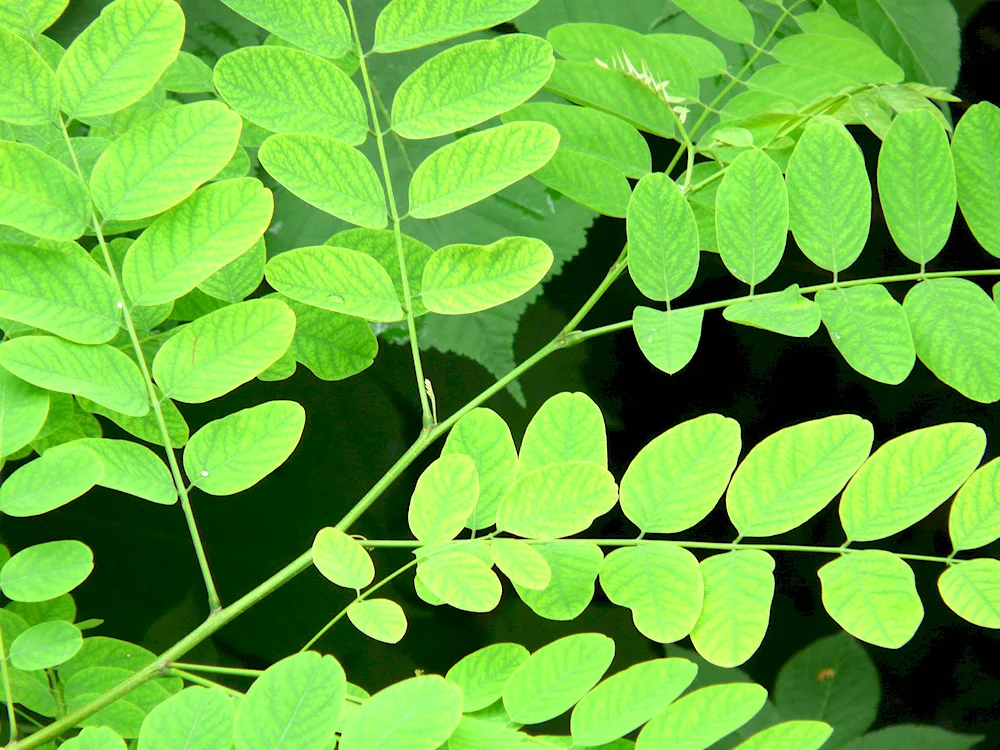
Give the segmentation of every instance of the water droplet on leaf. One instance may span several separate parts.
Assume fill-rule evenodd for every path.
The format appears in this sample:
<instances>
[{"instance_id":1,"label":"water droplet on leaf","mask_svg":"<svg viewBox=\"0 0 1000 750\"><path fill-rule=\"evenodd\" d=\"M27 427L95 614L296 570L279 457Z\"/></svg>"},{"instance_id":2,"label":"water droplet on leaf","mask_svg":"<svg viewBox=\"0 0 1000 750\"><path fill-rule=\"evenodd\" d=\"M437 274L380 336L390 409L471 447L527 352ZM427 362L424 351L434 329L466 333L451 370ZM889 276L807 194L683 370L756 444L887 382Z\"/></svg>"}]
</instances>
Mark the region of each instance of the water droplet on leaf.
<instances>
[{"instance_id":1,"label":"water droplet on leaf","mask_svg":"<svg viewBox=\"0 0 1000 750\"><path fill-rule=\"evenodd\" d=\"M328 295L326 302L334 304L344 304L344 298L340 296L335 294Z\"/></svg>"}]
</instances>

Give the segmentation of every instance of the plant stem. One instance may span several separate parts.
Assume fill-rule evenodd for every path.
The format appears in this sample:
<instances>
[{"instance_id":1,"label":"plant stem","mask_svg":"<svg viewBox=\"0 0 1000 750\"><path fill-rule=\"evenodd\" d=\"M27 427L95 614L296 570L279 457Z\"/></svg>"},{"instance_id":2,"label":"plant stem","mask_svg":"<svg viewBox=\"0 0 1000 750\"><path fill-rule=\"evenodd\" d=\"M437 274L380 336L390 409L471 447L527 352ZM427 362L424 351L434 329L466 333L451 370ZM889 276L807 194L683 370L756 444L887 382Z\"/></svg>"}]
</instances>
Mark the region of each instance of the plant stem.
<instances>
[{"instance_id":1,"label":"plant stem","mask_svg":"<svg viewBox=\"0 0 1000 750\"><path fill-rule=\"evenodd\" d=\"M366 93L384 179L384 185L396 243L408 332L421 406L423 426L425 432L432 427L435 421L429 401L422 364L416 327L411 293L407 271L400 225L400 217L396 204L384 141L384 137L380 127L374 95L361 42L352 2L347 0L347 8L358 59Z\"/></svg>"},{"instance_id":2,"label":"plant stem","mask_svg":"<svg viewBox=\"0 0 1000 750\"><path fill-rule=\"evenodd\" d=\"M249 677L255 678L264 672L262 670L226 667L177 662L172 662L166 665L169 669L182 669L189 672L201 672L209 674Z\"/></svg>"},{"instance_id":3,"label":"plant stem","mask_svg":"<svg viewBox=\"0 0 1000 750\"><path fill-rule=\"evenodd\" d=\"M566 336L573 332L579 324L602 297L607 290L627 267L627 245L625 246L598 287L579 310L564 327L561 332L561 336Z\"/></svg>"},{"instance_id":4,"label":"plant stem","mask_svg":"<svg viewBox=\"0 0 1000 750\"><path fill-rule=\"evenodd\" d=\"M135 357L146 387L149 402L156 418L174 483L184 514L206 588L210 613L221 609L221 602L214 582L183 478L178 465L164 417L129 309L125 302L126 298L120 282L95 209L91 203L91 215L97 239L102 251L104 260L119 300L119 304ZM61 131L78 175L86 183L64 120L60 114Z\"/></svg>"},{"instance_id":5,"label":"plant stem","mask_svg":"<svg viewBox=\"0 0 1000 750\"><path fill-rule=\"evenodd\" d=\"M171 667L164 670L165 676L172 677L178 677L194 684L209 688L215 688L223 690L231 695L243 697L243 693L237 690L200 676L175 667Z\"/></svg>"},{"instance_id":6,"label":"plant stem","mask_svg":"<svg viewBox=\"0 0 1000 750\"><path fill-rule=\"evenodd\" d=\"M0 673L2 677L9 724L9 743L14 743L17 739L17 722L8 665L6 650L3 643L3 638L2 627L0 627Z\"/></svg>"}]
</instances>

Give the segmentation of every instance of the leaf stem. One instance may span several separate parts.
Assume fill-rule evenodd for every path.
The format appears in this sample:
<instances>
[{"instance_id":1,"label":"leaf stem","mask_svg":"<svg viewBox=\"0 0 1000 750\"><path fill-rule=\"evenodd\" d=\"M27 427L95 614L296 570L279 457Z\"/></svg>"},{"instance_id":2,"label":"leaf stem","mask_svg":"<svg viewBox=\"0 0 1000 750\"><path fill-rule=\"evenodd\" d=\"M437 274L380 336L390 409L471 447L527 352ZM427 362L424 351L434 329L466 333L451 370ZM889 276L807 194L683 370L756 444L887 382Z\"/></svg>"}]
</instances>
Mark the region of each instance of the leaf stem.
<instances>
[{"instance_id":1,"label":"leaf stem","mask_svg":"<svg viewBox=\"0 0 1000 750\"><path fill-rule=\"evenodd\" d=\"M174 483L185 517L207 592L210 613L221 609L220 599L214 582L186 488L175 454L160 404L130 312L125 302L125 295L121 285L95 209L91 203L91 215L97 239L102 251L104 260L119 300L119 304L136 360L144 381L150 405L156 418ZM76 170L81 179L86 182L64 121L60 115L61 130Z\"/></svg>"},{"instance_id":2,"label":"leaf stem","mask_svg":"<svg viewBox=\"0 0 1000 750\"><path fill-rule=\"evenodd\" d=\"M18 731L16 715L15 711L6 650L3 643L3 638L2 627L0 627L0 673L2 677L9 724L9 743L16 743Z\"/></svg>"},{"instance_id":3,"label":"leaf stem","mask_svg":"<svg viewBox=\"0 0 1000 750\"><path fill-rule=\"evenodd\" d=\"M171 677L178 677L188 682L208 688L215 688L220 689L233 696L238 696L243 697L244 693L214 681L172 666L164 670L164 676Z\"/></svg>"},{"instance_id":4,"label":"leaf stem","mask_svg":"<svg viewBox=\"0 0 1000 750\"><path fill-rule=\"evenodd\" d=\"M410 344L422 413L423 428L425 433L435 424L435 418L432 411L426 389L413 308L412 296L407 271L400 225L401 221L395 199L384 141L384 135L380 128L375 99L357 24L352 1L346 1L353 36L368 102L368 105L380 159L388 205L393 225L402 285L406 318Z\"/></svg>"},{"instance_id":5,"label":"leaf stem","mask_svg":"<svg viewBox=\"0 0 1000 750\"><path fill-rule=\"evenodd\" d=\"M208 674L215 674L233 676L250 677L255 678L262 674L264 670L225 667L178 662L169 662L166 667L172 669L182 669L189 672L202 672Z\"/></svg>"},{"instance_id":6,"label":"leaf stem","mask_svg":"<svg viewBox=\"0 0 1000 750\"><path fill-rule=\"evenodd\" d=\"M627 267L627 244L620 253L617 259L595 291L561 331L561 335L565 337L572 333L579 324L597 303L608 289Z\"/></svg>"}]
</instances>

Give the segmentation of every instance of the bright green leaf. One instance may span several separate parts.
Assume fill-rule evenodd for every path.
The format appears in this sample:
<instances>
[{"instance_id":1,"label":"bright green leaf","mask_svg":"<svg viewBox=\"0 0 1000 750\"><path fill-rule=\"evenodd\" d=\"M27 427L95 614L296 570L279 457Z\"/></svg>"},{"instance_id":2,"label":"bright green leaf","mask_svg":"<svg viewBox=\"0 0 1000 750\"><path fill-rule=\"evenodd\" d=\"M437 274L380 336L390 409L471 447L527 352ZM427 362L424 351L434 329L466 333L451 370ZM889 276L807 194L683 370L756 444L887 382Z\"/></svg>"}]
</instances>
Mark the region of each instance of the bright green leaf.
<instances>
[{"instance_id":1,"label":"bright green leaf","mask_svg":"<svg viewBox=\"0 0 1000 750\"><path fill-rule=\"evenodd\" d=\"M84 726L107 726L123 737L134 738L139 734L142 723L151 709L171 696L158 680L143 684L128 694L81 721ZM102 665L82 669L63 682L63 694L68 710L76 710L133 675L133 670Z\"/></svg>"},{"instance_id":2,"label":"bright green leaf","mask_svg":"<svg viewBox=\"0 0 1000 750\"><path fill-rule=\"evenodd\" d=\"M699 79L712 77L725 74L728 70L728 63L722 50L710 41L700 36L675 33L656 33L647 36L660 44L666 46L686 59Z\"/></svg>"},{"instance_id":3,"label":"bright green leaf","mask_svg":"<svg viewBox=\"0 0 1000 750\"><path fill-rule=\"evenodd\" d=\"M753 43L754 33L754 23L749 11L737 0L675 0L676 5L709 30L728 40L744 43Z\"/></svg>"},{"instance_id":4,"label":"bright green leaf","mask_svg":"<svg viewBox=\"0 0 1000 750\"><path fill-rule=\"evenodd\" d=\"M723 316L728 321L778 333L789 336L807 338L815 334L821 323L821 310L817 304L801 295L798 284L794 284L780 292L766 295L724 307Z\"/></svg>"},{"instance_id":5,"label":"bright green leaf","mask_svg":"<svg viewBox=\"0 0 1000 750\"><path fill-rule=\"evenodd\" d=\"M633 312L633 331L640 349L647 360L657 368L669 374L675 374L688 364L695 355L700 340L704 309L698 308L662 311L638 305Z\"/></svg>"},{"instance_id":6,"label":"bright green leaf","mask_svg":"<svg viewBox=\"0 0 1000 750\"><path fill-rule=\"evenodd\" d=\"M89 576L93 568L93 553L84 543L72 540L64 540L38 544L22 550L10 558L0 570L0 588L10 600L25 602L38 602L48 600L66 593L75 588Z\"/></svg>"},{"instance_id":7,"label":"bright green leaf","mask_svg":"<svg viewBox=\"0 0 1000 750\"><path fill-rule=\"evenodd\" d=\"M333 527L325 527L317 533L312 546L313 563L323 576L335 584L347 588L361 589L367 586L373 581L375 573L374 566L370 556L363 546L351 536Z\"/></svg>"},{"instance_id":8,"label":"bright green leaf","mask_svg":"<svg viewBox=\"0 0 1000 750\"><path fill-rule=\"evenodd\" d=\"M697 273L699 258L698 230L690 204L684 198L677 184L663 173L654 173L642 178L636 186L627 211L628 255L629 272L638 289L651 300L667 301L677 298L691 287Z\"/></svg>"},{"instance_id":9,"label":"bright green leaf","mask_svg":"<svg viewBox=\"0 0 1000 750\"><path fill-rule=\"evenodd\" d=\"M160 80L168 92L191 94L196 93L214 93L213 70L200 57L182 50L166 70Z\"/></svg>"},{"instance_id":10,"label":"bright green leaf","mask_svg":"<svg viewBox=\"0 0 1000 750\"><path fill-rule=\"evenodd\" d=\"M239 303L258 288L264 277L264 271L267 258L265 239L261 236L250 248L218 270L198 285L198 289L206 294L229 303Z\"/></svg>"},{"instance_id":11,"label":"bright green leaf","mask_svg":"<svg viewBox=\"0 0 1000 750\"><path fill-rule=\"evenodd\" d=\"M35 43L40 37L41 33L50 26L62 15L68 4L68 0L16 0L0 6L0 25L13 31L21 36Z\"/></svg>"},{"instance_id":12,"label":"bright green leaf","mask_svg":"<svg viewBox=\"0 0 1000 750\"><path fill-rule=\"evenodd\" d=\"M739 745L737 750L818 750L822 747L826 747L825 743L832 733L831 727L827 723L816 721L787 721L760 731Z\"/></svg>"},{"instance_id":13,"label":"bright green leaf","mask_svg":"<svg viewBox=\"0 0 1000 750\"><path fill-rule=\"evenodd\" d=\"M501 602L502 584L490 566L475 555L459 549L437 553L421 561L417 567L417 577L437 598L458 609L471 612L490 612Z\"/></svg>"},{"instance_id":14,"label":"bright green leaf","mask_svg":"<svg viewBox=\"0 0 1000 750\"><path fill-rule=\"evenodd\" d=\"M461 532L467 519L475 508L479 495L479 482L475 464L471 458L460 454L451 454L442 456L430 464L418 478L409 504L408 517L409 527L416 538L425 543L439 543L451 541Z\"/></svg>"},{"instance_id":15,"label":"bright green leaf","mask_svg":"<svg viewBox=\"0 0 1000 750\"><path fill-rule=\"evenodd\" d=\"M563 194L584 206L605 215L624 218L631 195L631 187L625 175L619 172L597 157L578 151L558 149L549 162L534 173L533 178L550 188ZM579 107L575 109L599 114L594 110L589 110ZM630 127L627 123L620 121L623 126Z\"/></svg>"},{"instance_id":16,"label":"bright green leaf","mask_svg":"<svg viewBox=\"0 0 1000 750\"><path fill-rule=\"evenodd\" d=\"M856 88L857 84L850 78L834 71L779 63L762 68L753 74L747 82L748 89L759 97L761 93L768 93L775 97L773 106L779 110L788 106L783 102L790 102L797 107L803 107L820 97L831 96L847 89Z\"/></svg>"},{"instance_id":17,"label":"bright green leaf","mask_svg":"<svg viewBox=\"0 0 1000 750\"><path fill-rule=\"evenodd\" d=\"M551 570L543 556L528 543L517 539L498 538L491 541L491 549L494 563L512 582L523 588L533 590L544 590L551 581Z\"/></svg>"},{"instance_id":18,"label":"bright green leaf","mask_svg":"<svg viewBox=\"0 0 1000 750\"><path fill-rule=\"evenodd\" d=\"M55 620L36 625L19 635L10 646L9 661L17 670L32 671L54 667L73 657L81 649L83 640L81 632L76 626L63 620Z\"/></svg>"},{"instance_id":19,"label":"bright green leaf","mask_svg":"<svg viewBox=\"0 0 1000 750\"><path fill-rule=\"evenodd\" d=\"M493 704L502 697L504 686L512 673L529 658L529 652L524 646L514 643L496 643L477 650L464 657L448 670L445 678L459 686L463 694L463 712L468 713L482 710Z\"/></svg>"},{"instance_id":20,"label":"bright green leaf","mask_svg":"<svg viewBox=\"0 0 1000 750\"><path fill-rule=\"evenodd\" d=\"M87 190L80 178L75 173L55 159L31 145L0 140L0 222L40 237L55 240L72 240L82 235L90 220L90 208Z\"/></svg>"},{"instance_id":21,"label":"bright green leaf","mask_svg":"<svg viewBox=\"0 0 1000 750\"><path fill-rule=\"evenodd\" d=\"M980 548L1000 538L1000 504L996 500L1000 495L1000 459L994 459L975 471L960 489L951 507L949 522L949 530L955 551Z\"/></svg>"},{"instance_id":22,"label":"bright green leaf","mask_svg":"<svg viewBox=\"0 0 1000 750\"><path fill-rule=\"evenodd\" d=\"M139 734L139 742L144 750L229 750L233 742L233 725L235 714L233 704L224 691L218 688L207 688L192 685L153 708L144 721Z\"/></svg>"},{"instance_id":23,"label":"bright green leaf","mask_svg":"<svg viewBox=\"0 0 1000 750\"><path fill-rule=\"evenodd\" d=\"M106 468L98 455L73 441L58 449L49 450L37 459L23 465L9 475L0 487L0 511L9 516L23 517L40 515L65 505L88 491L101 480Z\"/></svg>"},{"instance_id":24,"label":"bright green leaf","mask_svg":"<svg viewBox=\"0 0 1000 750\"><path fill-rule=\"evenodd\" d=\"M688 694L671 704L644 727L637 738L636 750L652 750L669 747L673 750L703 750L741 727L753 718L765 704L767 692L763 687L750 683L732 683L707 686Z\"/></svg>"},{"instance_id":25,"label":"bright green leaf","mask_svg":"<svg viewBox=\"0 0 1000 750\"><path fill-rule=\"evenodd\" d=\"M224 0L226 5L253 23L275 34L282 39L319 56L330 58L336 58L353 49L350 26L346 14L338 0L284 0L279 8L268 0Z\"/></svg>"},{"instance_id":26,"label":"bright green leaf","mask_svg":"<svg viewBox=\"0 0 1000 750\"><path fill-rule=\"evenodd\" d=\"M904 71L877 47L869 42L820 34L792 34L780 40L771 50L771 54L781 63L828 70L847 76L860 83L901 83L904 79Z\"/></svg>"},{"instance_id":27,"label":"bright green leaf","mask_svg":"<svg viewBox=\"0 0 1000 750\"><path fill-rule=\"evenodd\" d=\"M30 443L42 428L48 415L50 399L47 392L22 380L0 366L0 456L9 456Z\"/></svg>"},{"instance_id":28,"label":"bright green leaf","mask_svg":"<svg viewBox=\"0 0 1000 750\"><path fill-rule=\"evenodd\" d=\"M989 102L981 102L970 107L958 122L952 142L952 152L957 179L957 198L967 224L978 242L992 255L1000 258L1000 109Z\"/></svg>"},{"instance_id":29,"label":"bright green leaf","mask_svg":"<svg viewBox=\"0 0 1000 750\"><path fill-rule=\"evenodd\" d=\"M939 578L938 588L944 603L962 618L978 626L994 629L1000 628L1000 561L992 558L981 558L962 562L949 566Z\"/></svg>"},{"instance_id":30,"label":"bright green leaf","mask_svg":"<svg viewBox=\"0 0 1000 750\"><path fill-rule=\"evenodd\" d=\"M83 438L46 451L45 456L57 456L80 448L88 450L97 456L104 468L103 475L95 482L101 486L117 490L158 504L169 505L177 501L178 495L169 470L162 460L148 448L132 441L97 438Z\"/></svg>"},{"instance_id":31,"label":"bright green leaf","mask_svg":"<svg viewBox=\"0 0 1000 750\"><path fill-rule=\"evenodd\" d=\"M342 380L367 369L373 362L378 351L378 344L374 333L366 321L359 318L317 308L288 299L286 303L296 316L295 335L286 356L290 356L307 367L321 380Z\"/></svg>"},{"instance_id":32,"label":"bright green leaf","mask_svg":"<svg viewBox=\"0 0 1000 750\"><path fill-rule=\"evenodd\" d=\"M396 52L425 46L471 32L489 28L511 20L536 4L539 0L395 0L386 5L379 15L375 27L375 52L382 53Z\"/></svg>"},{"instance_id":33,"label":"bright green leaf","mask_svg":"<svg viewBox=\"0 0 1000 750\"><path fill-rule=\"evenodd\" d=\"M77 735L64 743L65 750L126 750L126 744L116 732L106 725L98 727L86 727Z\"/></svg>"},{"instance_id":34,"label":"bright green leaf","mask_svg":"<svg viewBox=\"0 0 1000 750\"><path fill-rule=\"evenodd\" d=\"M587 461L603 468L608 466L606 426L600 408L584 393L563 392L547 399L534 415L525 431L518 460L518 477L523 477L531 472L550 465L573 461Z\"/></svg>"},{"instance_id":35,"label":"bright green leaf","mask_svg":"<svg viewBox=\"0 0 1000 750\"><path fill-rule=\"evenodd\" d=\"M59 88L54 72L28 42L0 26L0 120L19 125L40 125L59 120Z\"/></svg>"},{"instance_id":36,"label":"bright green leaf","mask_svg":"<svg viewBox=\"0 0 1000 750\"><path fill-rule=\"evenodd\" d=\"M77 397L77 401L83 410L92 414L98 414L105 417L125 431L147 442L157 445L164 445L164 440L155 414L151 411L141 418L129 416L103 406L85 398ZM183 448L189 437L189 428L184 418L172 400L163 398L160 389L153 387L160 402L161 408L171 445L175 448Z\"/></svg>"},{"instance_id":37,"label":"bright green leaf","mask_svg":"<svg viewBox=\"0 0 1000 750\"><path fill-rule=\"evenodd\" d=\"M550 584L544 590L531 590L515 584L515 588L520 598L538 615L547 619L561 621L573 620L585 610L593 598L596 579L603 564L604 558L600 547L586 540L575 539L549 542L532 546L545 560L551 572Z\"/></svg>"},{"instance_id":38,"label":"bright green leaf","mask_svg":"<svg viewBox=\"0 0 1000 750\"><path fill-rule=\"evenodd\" d=\"M369 599L353 602L347 609L347 616L350 621L359 631L376 640L386 643L394 644L399 642L405 634L407 627L407 620L404 612L398 604L390 600L384 599Z\"/></svg>"}]
</instances>

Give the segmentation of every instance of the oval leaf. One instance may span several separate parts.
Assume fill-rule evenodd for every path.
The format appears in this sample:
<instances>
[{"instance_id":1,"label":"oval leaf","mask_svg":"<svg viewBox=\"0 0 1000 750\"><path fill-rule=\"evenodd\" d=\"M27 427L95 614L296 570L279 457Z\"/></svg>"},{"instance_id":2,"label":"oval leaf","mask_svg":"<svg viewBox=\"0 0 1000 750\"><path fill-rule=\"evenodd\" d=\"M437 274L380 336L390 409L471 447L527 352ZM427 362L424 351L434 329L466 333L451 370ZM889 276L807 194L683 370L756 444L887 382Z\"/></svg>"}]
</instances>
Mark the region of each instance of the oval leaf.
<instances>
[{"instance_id":1,"label":"oval leaf","mask_svg":"<svg viewBox=\"0 0 1000 750\"><path fill-rule=\"evenodd\" d=\"M48 416L50 399L47 392L16 377L0 366L0 457L10 455L20 450L39 434Z\"/></svg>"},{"instance_id":2,"label":"oval leaf","mask_svg":"<svg viewBox=\"0 0 1000 750\"><path fill-rule=\"evenodd\" d=\"M93 569L93 554L86 544L74 540L62 540L34 545L18 552L0 568L0 588L10 600L24 602L41 602L60 596L74 589L88 577Z\"/></svg>"},{"instance_id":3,"label":"oval leaf","mask_svg":"<svg viewBox=\"0 0 1000 750\"><path fill-rule=\"evenodd\" d=\"M978 626L994 629L1000 629L1000 561L992 558L982 558L957 563L947 568L938 579L938 588L941 596L946 605L962 618Z\"/></svg>"},{"instance_id":4,"label":"oval leaf","mask_svg":"<svg viewBox=\"0 0 1000 750\"><path fill-rule=\"evenodd\" d=\"M512 582L526 589L535 590L544 590L551 582L551 570L544 557L526 542L515 539L497 538L490 543L494 563Z\"/></svg>"},{"instance_id":5,"label":"oval leaf","mask_svg":"<svg viewBox=\"0 0 1000 750\"><path fill-rule=\"evenodd\" d=\"M233 743L234 703L222 689L193 686L185 689L153 708L144 721L139 734L139 741L145 750L229 750Z\"/></svg>"},{"instance_id":6,"label":"oval leaf","mask_svg":"<svg viewBox=\"0 0 1000 750\"><path fill-rule=\"evenodd\" d=\"M992 255L1000 258L1000 174L1000 108L989 102L981 102L970 107L956 125L952 145L952 153L955 165L958 203L969 227L978 242Z\"/></svg>"},{"instance_id":7,"label":"oval leaf","mask_svg":"<svg viewBox=\"0 0 1000 750\"><path fill-rule=\"evenodd\" d=\"M284 0L279 8L268 0L224 0L226 5L255 24L273 33L282 39L322 57L333 58L340 57L353 48L349 22L341 4L335 0Z\"/></svg>"},{"instance_id":8,"label":"oval leaf","mask_svg":"<svg viewBox=\"0 0 1000 750\"><path fill-rule=\"evenodd\" d=\"M57 448L47 451L37 459L24 464L9 475L0 487L0 511L9 516L24 517L39 515L63 506L84 494L99 482L105 471L105 466L95 453L73 441Z\"/></svg>"},{"instance_id":9,"label":"oval leaf","mask_svg":"<svg viewBox=\"0 0 1000 750\"><path fill-rule=\"evenodd\" d=\"M518 460L518 476L522 477L540 468L569 461L587 461L603 468L608 466L606 428L601 410L587 394L564 392L551 397L545 401L532 418L525 431Z\"/></svg>"},{"instance_id":10,"label":"oval leaf","mask_svg":"<svg viewBox=\"0 0 1000 750\"><path fill-rule=\"evenodd\" d=\"M809 338L817 331L821 323L821 310L815 302L802 296L796 283L781 292L759 296L751 300L730 305L724 308L723 317L728 321L778 333L787 336Z\"/></svg>"},{"instance_id":11,"label":"oval leaf","mask_svg":"<svg viewBox=\"0 0 1000 750\"><path fill-rule=\"evenodd\" d=\"M579 616L590 603L594 595L596 579L603 564L604 558L600 547L586 540L566 540L544 543L531 546L543 557L551 572L550 584L543 590L528 589L515 584L515 588L522 601L538 615L549 620L564 621L572 620Z\"/></svg>"},{"instance_id":12,"label":"oval leaf","mask_svg":"<svg viewBox=\"0 0 1000 750\"><path fill-rule=\"evenodd\" d=\"M752 44L755 30L753 20L748 10L736 0L675 0L677 6L706 28L725 39L736 42Z\"/></svg>"},{"instance_id":13,"label":"oval leaf","mask_svg":"<svg viewBox=\"0 0 1000 750\"><path fill-rule=\"evenodd\" d=\"M17 669L31 671L51 668L63 663L73 657L82 647L83 640L81 632L74 624L61 620L54 620L36 625L23 632L11 643L9 655L11 664Z\"/></svg>"},{"instance_id":14,"label":"oval leaf","mask_svg":"<svg viewBox=\"0 0 1000 750\"><path fill-rule=\"evenodd\" d=\"M375 27L375 52L388 53L426 46L474 31L490 28L513 19L536 4L539 0L394 0L385 6L379 15Z\"/></svg>"},{"instance_id":15,"label":"oval leaf","mask_svg":"<svg viewBox=\"0 0 1000 750\"><path fill-rule=\"evenodd\" d=\"M503 688L511 674L529 658L529 652L524 646L514 643L496 643L477 650L464 657L448 670L444 678L460 686L463 694L463 712L468 713L482 710L492 705L502 697Z\"/></svg>"},{"instance_id":16,"label":"oval leaf","mask_svg":"<svg viewBox=\"0 0 1000 750\"><path fill-rule=\"evenodd\" d=\"M158 504L169 505L177 502L178 494L169 470L162 460L148 448L132 441L100 438L83 438L56 447L45 452L46 456L80 448L88 450L97 456L104 467L103 475L96 481L98 485L133 495Z\"/></svg>"},{"instance_id":17,"label":"oval leaf","mask_svg":"<svg viewBox=\"0 0 1000 750\"><path fill-rule=\"evenodd\" d=\"M458 536L476 505L479 494L479 482L475 464L469 457L458 454L442 456L430 464L422 473L418 479L409 504L408 517L409 526L416 539L426 543L440 543L449 541Z\"/></svg>"},{"instance_id":18,"label":"oval leaf","mask_svg":"<svg viewBox=\"0 0 1000 750\"><path fill-rule=\"evenodd\" d=\"M760 731L755 734L738 746L736 750L819 750L831 735L833 730L828 724L818 721L786 721Z\"/></svg>"},{"instance_id":19,"label":"oval leaf","mask_svg":"<svg viewBox=\"0 0 1000 750\"><path fill-rule=\"evenodd\" d=\"M975 471L960 489L951 507L949 522L949 529L951 540L956 551L980 548L1000 538L1000 504L995 499L1000 496L1000 459L994 459Z\"/></svg>"},{"instance_id":20,"label":"oval leaf","mask_svg":"<svg viewBox=\"0 0 1000 750\"><path fill-rule=\"evenodd\" d=\"M59 87L54 73L42 57L29 43L12 32L0 26L0 119L9 123L26 126L46 124L59 121Z\"/></svg>"},{"instance_id":21,"label":"oval leaf","mask_svg":"<svg viewBox=\"0 0 1000 750\"><path fill-rule=\"evenodd\" d=\"M386 643L394 644L399 642L405 634L407 627L407 621L403 610L397 603L386 599L371 599L360 601L356 601L347 607L347 616L350 621L358 630L371 638Z\"/></svg>"},{"instance_id":22,"label":"oval leaf","mask_svg":"<svg viewBox=\"0 0 1000 750\"><path fill-rule=\"evenodd\" d=\"M471 612L490 612L501 602L502 585L490 566L475 555L458 549L429 556L417 565L417 578L440 600L458 609Z\"/></svg>"},{"instance_id":23,"label":"oval leaf","mask_svg":"<svg viewBox=\"0 0 1000 750\"><path fill-rule=\"evenodd\" d=\"M326 526L317 533L312 546L312 555L313 563L323 576L335 584L347 588L360 589L366 587L373 581L375 572L373 563L367 551L357 540L336 528Z\"/></svg>"},{"instance_id":24,"label":"oval leaf","mask_svg":"<svg viewBox=\"0 0 1000 750\"><path fill-rule=\"evenodd\" d=\"M750 721L763 707L767 698L767 691L761 686L750 683L732 683L707 686L688 694L671 704L644 727L636 740L636 750L651 750L670 747L674 750L703 750Z\"/></svg>"},{"instance_id":25,"label":"oval leaf","mask_svg":"<svg viewBox=\"0 0 1000 750\"><path fill-rule=\"evenodd\" d=\"M694 356L700 341L704 311L701 307L686 309L661 311L639 305L633 311L633 331L640 349L648 361L658 369L669 374L675 374L688 364Z\"/></svg>"},{"instance_id":26,"label":"oval leaf","mask_svg":"<svg viewBox=\"0 0 1000 750\"><path fill-rule=\"evenodd\" d=\"M0 223L9 225L41 238L56 240L72 240L82 236L91 218L88 191L79 176L57 160L29 144L0 140Z\"/></svg>"}]
</instances>

